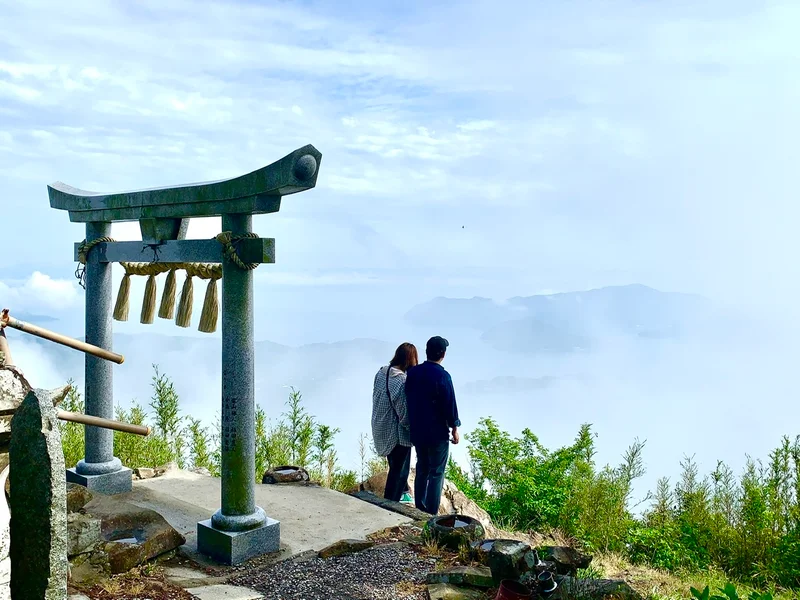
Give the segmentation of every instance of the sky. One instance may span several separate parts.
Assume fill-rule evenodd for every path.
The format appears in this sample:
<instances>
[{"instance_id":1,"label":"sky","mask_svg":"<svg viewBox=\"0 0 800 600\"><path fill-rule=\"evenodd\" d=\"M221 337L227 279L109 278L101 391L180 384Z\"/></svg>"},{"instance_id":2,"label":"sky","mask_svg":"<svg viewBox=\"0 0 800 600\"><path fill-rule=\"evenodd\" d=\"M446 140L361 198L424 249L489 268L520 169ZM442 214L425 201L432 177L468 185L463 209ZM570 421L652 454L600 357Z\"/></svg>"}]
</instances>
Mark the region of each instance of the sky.
<instances>
[{"instance_id":1,"label":"sky","mask_svg":"<svg viewBox=\"0 0 800 600\"><path fill-rule=\"evenodd\" d=\"M316 189L285 198L279 213L254 218L254 230L277 240L277 263L256 270L257 338L292 344L374 336L411 306L437 296L503 298L631 283L696 294L793 326L798 325L798 179L793 150L800 133L799 5L795 2L721 1L633 2L568 1L454 2L187 2L72 2L0 0L0 253L0 302L22 312L63 316L68 334L81 334L83 293L74 280L73 244L84 238L82 227L48 205L46 185L57 180L87 190L116 191L232 177L260 168L311 142L323 155ZM219 219L197 219L190 224L189 237L211 237L220 230ZM118 240L138 239L138 225L115 225L112 234ZM142 331L136 321L114 326L119 333ZM174 326L159 324L149 330L176 334Z\"/></svg>"}]
</instances>

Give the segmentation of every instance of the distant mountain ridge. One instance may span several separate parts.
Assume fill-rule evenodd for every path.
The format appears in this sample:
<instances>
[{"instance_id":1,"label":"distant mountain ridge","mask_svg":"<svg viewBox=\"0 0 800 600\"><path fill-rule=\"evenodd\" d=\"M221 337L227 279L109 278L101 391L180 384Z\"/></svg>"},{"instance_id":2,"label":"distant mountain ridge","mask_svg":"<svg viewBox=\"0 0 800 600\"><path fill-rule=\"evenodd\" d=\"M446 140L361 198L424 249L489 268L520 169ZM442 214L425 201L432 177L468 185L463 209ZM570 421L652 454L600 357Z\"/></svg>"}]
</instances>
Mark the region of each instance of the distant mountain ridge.
<instances>
[{"instance_id":1,"label":"distant mountain ridge","mask_svg":"<svg viewBox=\"0 0 800 600\"><path fill-rule=\"evenodd\" d=\"M407 321L417 326L426 327L477 329L482 332L481 339L496 349L514 352L571 352L589 349L600 339L618 336L652 339L676 338L702 329L712 315L712 304L702 296L661 291L639 284L611 286L591 290L512 298L501 304L486 298L459 299L437 298L413 308L405 315Z\"/></svg>"}]
</instances>

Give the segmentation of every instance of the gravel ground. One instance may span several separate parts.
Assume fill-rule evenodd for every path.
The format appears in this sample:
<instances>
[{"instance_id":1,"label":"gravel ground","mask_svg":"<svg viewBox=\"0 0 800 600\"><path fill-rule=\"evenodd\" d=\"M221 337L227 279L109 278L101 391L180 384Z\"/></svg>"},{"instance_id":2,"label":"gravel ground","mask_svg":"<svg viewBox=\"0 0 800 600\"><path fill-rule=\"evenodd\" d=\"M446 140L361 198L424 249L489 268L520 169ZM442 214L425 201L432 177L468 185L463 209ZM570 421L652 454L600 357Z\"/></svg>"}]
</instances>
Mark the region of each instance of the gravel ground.
<instances>
[{"instance_id":1,"label":"gravel ground","mask_svg":"<svg viewBox=\"0 0 800 600\"><path fill-rule=\"evenodd\" d=\"M399 543L377 546L361 552L325 560L316 558L300 562L286 561L265 569L246 573L232 579L229 583L254 588L264 595L265 600L423 600L426 596L424 582L426 574L435 569L435 560L421 558L406 545Z\"/></svg>"}]
</instances>

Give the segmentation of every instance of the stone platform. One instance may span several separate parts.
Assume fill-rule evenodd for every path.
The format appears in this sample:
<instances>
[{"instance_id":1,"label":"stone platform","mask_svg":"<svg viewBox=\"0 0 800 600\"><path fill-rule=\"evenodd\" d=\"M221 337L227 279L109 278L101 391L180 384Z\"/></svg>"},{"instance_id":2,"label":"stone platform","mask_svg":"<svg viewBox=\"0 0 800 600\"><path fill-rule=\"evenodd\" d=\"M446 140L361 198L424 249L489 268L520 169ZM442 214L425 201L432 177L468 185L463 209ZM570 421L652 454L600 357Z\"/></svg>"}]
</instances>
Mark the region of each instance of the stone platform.
<instances>
[{"instance_id":1,"label":"stone platform","mask_svg":"<svg viewBox=\"0 0 800 600\"><path fill-rule=\"evenodd\" d=\"M268 517L280 522L281 549L279 559L287 558L310 551L318 551L341 539L362 539L372 532L413 521L408 517L388 511L350 496L321 487L305 485L270 485L256 484L255 503L264 508ZM133 482L132 491L115 497L129 503L156 511L164 517L170 525L186 537L187 543L181 548L181 552L199 563L214 564L211 559L197 553L197 524L208 519L219 508L221 494L220 479L184 471L169 471L160 477Z\"/></svg>"}]
</instances>

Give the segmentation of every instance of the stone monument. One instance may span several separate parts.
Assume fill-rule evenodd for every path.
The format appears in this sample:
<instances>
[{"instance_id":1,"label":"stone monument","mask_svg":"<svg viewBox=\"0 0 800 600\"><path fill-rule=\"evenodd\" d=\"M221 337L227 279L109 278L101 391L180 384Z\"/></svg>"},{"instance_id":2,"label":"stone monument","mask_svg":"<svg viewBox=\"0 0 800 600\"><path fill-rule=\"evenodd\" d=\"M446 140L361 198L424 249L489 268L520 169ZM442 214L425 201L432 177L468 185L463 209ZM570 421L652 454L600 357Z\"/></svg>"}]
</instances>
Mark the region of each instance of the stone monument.
<instances>
[{"instance_id":1,"label":"stone monument","mask_svg":"<svg viewBox=\"0 0 800 600\"><path fill-rule=\"evenodd\" d=\"M261 169L233 179L128 192L103 194L76 189L59 182L48 187L51 208L68 210L70 221L85 223L86 239L75 247L75 259L85 264L86 318L86 342L111 350L112 342L111 264L122 262L127 274L149 275L141 322L152 322L156 274L184 268L187 274L186 290L199 263L221 264L222 294L222 373L221 508L209 519L198 523L198 550L223 563L238 564L255 555L279 550L279 522L268 518L263 509L255 505L255 411L253 270L258 264L274 262L274 240L260 238L252 232L252 215L278 212L282 196L315 188L322 155L310 144ZM86 426L86 456L66 478L103 493L121 493L131 488L131 472L113 456L113 432ZM106 418L113 418L112 365L87 354L85 372L85 413ZM185 240L190 217L222 216L222 233L211 240ZM115 242L110 236L112 222L139 220L142 242ZM205 309L215 307L215 273L206 268L210 282ZM191 312L191 291L187 303L182 297L177 324L187 326L186 311ZM123 284L117 304L125 309L117 311L127 319L127 288ZM171 318L172 311L162 297L161 318ZM213 326L204 328L201 318L201 331L213 331ZM133 262L147 260L143 266Z\"/></svg>"},{"instance_id":2,"label":"stone monument","mask_svg":"<svg viewBox=\"0 0 800 600\"><path fill-rule=\"evenodd\" d=\"M53 396L45 390L37 389L29 392L13 417L9 452L12 467L9 471L11 516L10 520L11 598L63 600L67 597L67 532L66 485L62 475L65 465Z\"/></svg>"}]
</instances>

